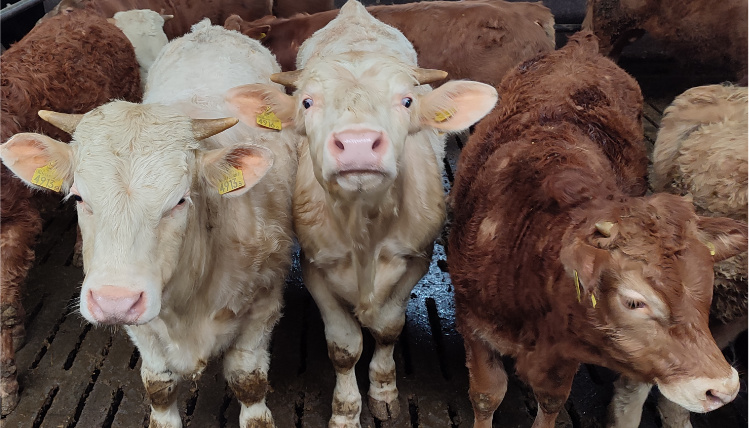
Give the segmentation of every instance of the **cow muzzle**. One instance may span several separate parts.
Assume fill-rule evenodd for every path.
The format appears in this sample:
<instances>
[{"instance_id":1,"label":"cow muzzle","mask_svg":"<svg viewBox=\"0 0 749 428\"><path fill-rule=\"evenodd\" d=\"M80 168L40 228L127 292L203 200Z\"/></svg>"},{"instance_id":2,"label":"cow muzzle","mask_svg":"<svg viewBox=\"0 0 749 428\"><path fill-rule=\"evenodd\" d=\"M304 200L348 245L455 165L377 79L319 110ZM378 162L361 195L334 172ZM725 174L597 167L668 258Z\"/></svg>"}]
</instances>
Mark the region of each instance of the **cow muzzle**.
<instances>
[{"instance_id":1,"label":"cow muzzle","mask_svg":"<svg viewBox=\"0 0 749 428\"><path fill-rule=\"evenodd\" d=\"M350 130L334 133L328 141L328 148L338 167L339 174L344 175L362 173L381 173L383 158L389 147L389 142L382 132L367 130Z\"/></svg>"},{"instance_id":2,"label":"cow muzzle","mask_svg":"<svg viewBox=\"0 0 749 428\"><path fill-rule=\"evenodd\" d=\"M136 291L123 287L109 285L105 285L95 290L93 289L89 290L87 298L87 309L96 322L103 324L140 324L139 320L146 310L146 297L143 291Z\"/></svg>"},{"instance_id":3,"label":"cow muzzle","mask_svg":"<svg viewBox=\"0 0 749 428\"><path fill-rule=\"evenodd\" d=\"M736 398L740 388L739 375L735 369L732 367L730 375L724 378L694 378L684 381L665 384L658 383L659 388L663 395L670 400L693 412L703 413L715 410L732 401Z\"/></svg>"}]
</instances>

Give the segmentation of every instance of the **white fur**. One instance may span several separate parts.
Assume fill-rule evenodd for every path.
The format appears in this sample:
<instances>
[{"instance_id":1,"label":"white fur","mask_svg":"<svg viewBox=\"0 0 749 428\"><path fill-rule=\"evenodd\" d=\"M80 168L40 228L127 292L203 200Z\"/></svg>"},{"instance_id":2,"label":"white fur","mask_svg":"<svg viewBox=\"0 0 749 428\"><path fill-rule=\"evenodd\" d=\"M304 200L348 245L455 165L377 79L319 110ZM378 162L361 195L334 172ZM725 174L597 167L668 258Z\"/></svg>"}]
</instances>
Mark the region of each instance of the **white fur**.
<instances>
[{"instance_id":1,"label":"white fur","mask_svg":"<svg viewBox=\"0 0 749 428\"><path fill-rule=\"evenodd\" d=\"M145 88L148 72L160 51L169 42L163 30L164 22L164 18L158 13L152 10L146 9L136 9L118 12L113 15L114 24L123 31L134 47L136 58L140 66L141 82L141 86Z\"/></svg>"}]
</instances>

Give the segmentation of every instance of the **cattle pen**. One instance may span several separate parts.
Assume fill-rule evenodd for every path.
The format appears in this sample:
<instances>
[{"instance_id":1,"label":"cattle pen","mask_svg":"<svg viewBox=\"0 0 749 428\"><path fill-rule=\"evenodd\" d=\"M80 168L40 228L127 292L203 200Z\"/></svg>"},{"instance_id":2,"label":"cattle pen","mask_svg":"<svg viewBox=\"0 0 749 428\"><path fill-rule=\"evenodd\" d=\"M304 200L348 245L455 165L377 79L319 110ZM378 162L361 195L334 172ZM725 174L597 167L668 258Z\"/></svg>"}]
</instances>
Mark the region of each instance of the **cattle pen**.
<instances>
[{"instance_id":1,"label":"cattle pen","mask_svg":"<svg viewBox=\"0 0 749 428\"><path fill-rule=\"evenodd\" d=\"M20 393L20 404L0 421L0 427L65 427L148 427L149 402L140 379L140 355L122 328L93 327L76 312L83 272L72 264L77 222L72 200L43 211L44 229L35 248L37 259L23 287L23 304L26 309L26 344L16 353ZM391 421L379 422L362 406L362 427L472 427L473 413L468 396L468 377L462 340L455 328L452 287L447 269L445 239L438 240L428 274L413 289L408 305L406 324L395 349L401 415ZM277 427L325 427L331 414L330 400L335 382L334 369L328 358L323 325L318 309L302 282L298 251L285 286L283 317L275 327L271 344L270 387L267 400ZM636 77L644 92L643 126L648 147L652 150L662 113L674 97L689 87L717 78L713 75L683 75L672 60L635 56L622 58L621 65ZM184 427L237 427L239 405L223 378L220 358L211 361L199 380L182 384L178 400ZM570 397L557 421L557 427L592 428L605 426L607 406L612 394L613 371L583 364L577 374ZM747 338L745 331L724 353L741 374L741 389L737 400L711 413L691 416L694 428L747 426ZM506 397L494 416L494 427L531 427L537 408L530 388L511 374ZM464 137L448 138L443 179L445 191L449 193ZM367 365L374 349L374 339L365 332L363 353L356 368L360 391L367 389ZM652 392L644 410L641 428L661 427L655 404L655 397ZM510 375L513 365L509 359L504 361Z\"/></svg>"}]
</instances>

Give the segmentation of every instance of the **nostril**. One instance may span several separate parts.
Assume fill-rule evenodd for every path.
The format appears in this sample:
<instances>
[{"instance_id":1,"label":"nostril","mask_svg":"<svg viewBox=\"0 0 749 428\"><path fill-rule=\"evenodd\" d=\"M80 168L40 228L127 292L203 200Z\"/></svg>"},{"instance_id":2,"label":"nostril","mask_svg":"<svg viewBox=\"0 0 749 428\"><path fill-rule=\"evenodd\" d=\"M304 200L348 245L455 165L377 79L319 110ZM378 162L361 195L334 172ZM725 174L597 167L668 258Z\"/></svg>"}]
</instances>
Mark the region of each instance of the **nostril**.
<instances>
[{"instance_id":1,"label":"nostril","mask_svg":"<svg viewBox=\"0 0 749 428\"><path fill-rule=\"evenodd\" d=\"M343 151L344 150L344 146L342 142L340 140L336 139L335 142L336 147Z\"/></svg>"},{"instance_id":2,"label":"nostril","mask_svg":"<svg viewBox=\"0 0 749 428\"><path fill-rule=\"evenodd\" d=\"M706 391L706 398L709 403L716 403L724 404L730 402L733 398L731 395L723 393L713 389Z\"/></svg>"},{"instance_id":3,"label":"nostril","mask_svg":"<svg viewBox=\"0 0 749 428\"><path fill-rule=\"evenodd\" d=\"M381 139L379 138L377 139L376 139L372 146L372 150L375 151L381 144Z\"/></svg>"}]
</instances>

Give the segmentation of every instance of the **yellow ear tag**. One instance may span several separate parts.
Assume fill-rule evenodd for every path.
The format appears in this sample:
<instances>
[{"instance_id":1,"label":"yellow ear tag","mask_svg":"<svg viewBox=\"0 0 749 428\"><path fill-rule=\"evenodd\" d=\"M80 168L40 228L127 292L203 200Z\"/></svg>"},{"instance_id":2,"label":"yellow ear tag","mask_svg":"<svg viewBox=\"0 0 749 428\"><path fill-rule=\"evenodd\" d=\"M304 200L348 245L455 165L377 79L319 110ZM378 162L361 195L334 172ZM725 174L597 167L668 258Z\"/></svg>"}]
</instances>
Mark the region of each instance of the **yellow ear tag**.
<instances>
[{"instance_id":1,"label":"yellow ear tag","mask_svg":"<svg viewBox=\"0 0 749 428\"><path fill-rule=\"evenodd\" d=\"M278 130L282 130L282 123L274 113L270 111L272 107L268 106L263 113L259 114L256 119L256 123L261 126L266 128Z\"/></svg>"},{"instance_id":2,"label":"yellow ear tag","mask_svg":"<svg viewBox=\"0 0 749 428\"><path fill-rule=\"evenodd\" d=\"M258 40L260 40L266 37L266 33L261 33L258 38Z\"/></svg>"},{"instance_id":3,"label":"yellow ear tag","mask_svg":"<svg viewBox=\"0 0 749 428\"><path fill-rule=\"evenodd\" d=\"M234 167L230 166L229 170L226 176L219 182L218 189L220 195L222 195L238 189L244 187L245 185L244 179L241 170Z\"/></svg>"},{"instance_id":4,"label":"yellow ear tag","mask_svg":"<svg viewBox=\"0 0 749 428\"><path fill-rule=\"evenodd\" d=\"M54 163L49 163L44 166L36 169L33 175L31 182L35 185L59 192L61 189L63 180L59 176L54 167Z\"/></svg>"},{"instance_id":5,"label":"yellow ear tag","mask_svg":"<svg viewBox=\"0 0 749 428\"><path fill-rule=\"evenodd\" d=\"M597 302L597 301L594 295L591 292L591 299L593 308L596 308Z\"/></svg>"},{"instance_id":6,"label":"yellow ear tag","mask_svg":"<svg viewBox=\"0 0 749 428\"><path fill-rule=\"evenodd\" d=\"M434 118L436 122L443 122L447 120L453 116L457 111L456 109L452 109L448 110L442 110L436 113Z\"/></svg>"},{"instance_id":7,"label":"yellow ear tag","mask_svg":"<svg viewBox=\"0 0 749 428\"><path fill-rule=\"evenodd\" d=\"M715 245L710 242L707 242L706 245L710 251L710 255L715 257L716 251Z\"/></svg>"},{"instance_id":8,"label":"yellow ear tag","mask_svg":"<svg viewBox=\"0 0 749 428\"><path fill-rule=\"evenodd\" d=\"M575 269L573 272L574 276L574 280L576 288L577 294L577 301L581 303L581 297L580 282L579 278L578 273Z\"/></svg>"}]
</instances>

